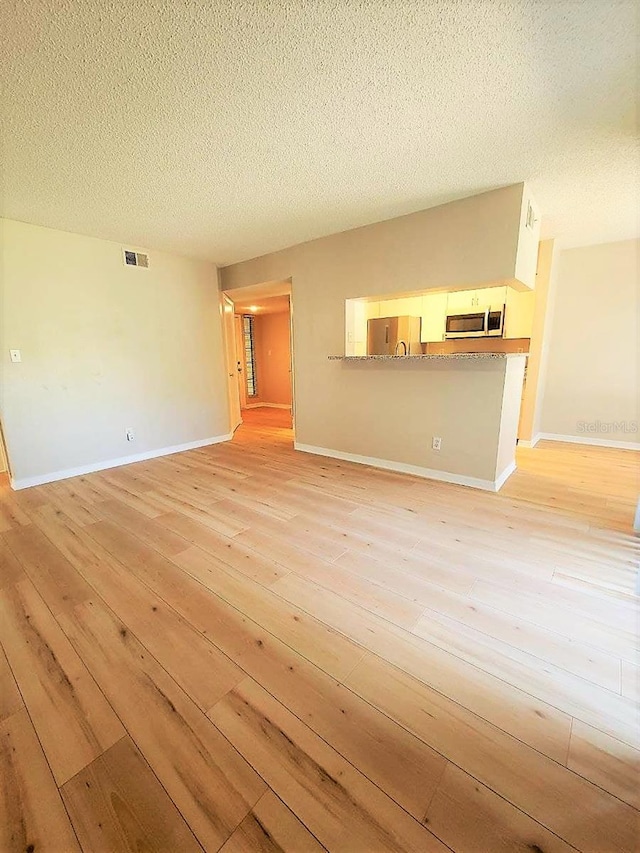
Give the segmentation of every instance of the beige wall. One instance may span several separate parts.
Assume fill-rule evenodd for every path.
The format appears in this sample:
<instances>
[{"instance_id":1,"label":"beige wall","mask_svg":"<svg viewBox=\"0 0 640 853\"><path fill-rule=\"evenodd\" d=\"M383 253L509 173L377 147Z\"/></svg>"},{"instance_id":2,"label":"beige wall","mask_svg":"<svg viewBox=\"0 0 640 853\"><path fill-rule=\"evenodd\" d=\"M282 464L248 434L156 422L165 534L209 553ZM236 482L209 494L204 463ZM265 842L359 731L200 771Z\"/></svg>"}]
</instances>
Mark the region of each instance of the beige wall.
<instances>
[{"instance_id":1,"label":"beige wall","mask_svg":"<svg viewBox=\"0 0 640 853\"><path fill-rule=\"evenodd\" d=\"M491 359L438 361L406 360L328 362L333 375L331 402L317 409L312 423L305 422L304 439L296 432L297 443L314 448L327 448L354 455L393 462L480 481L486 486L496 481L508 466L506 444L500 441L503 425L512 436L510 449L512 462L515 450L520 389L515 389L517 404L505 403L505 389L508 384L510 394L519 374L521 388L524 356L508 359ZM442 450L432 450L433 436L442 437ZM512 359L516 367L510 370Z\"/></svg>"},{"instance_id":2,"label":"beige wall","mask_svg":"<svg viewBox=\"0 0 640 853\"><path fill-rule=\"evenodd\" d=\"M262 282L288 280L295 270L300 287L301 276L308 272L316 280L322 281L319 297L330 297L335 292L345 293L341 299L373 295L390 296L437 288L461 289L512 281L515 270L523 192L523 184L518 184L405 216L322 238L222 269L223 288L229 290ZM341 305L342 321L340 332L344 335L344 305Z\"/></svg>"},{"instance_id":3,"label":"beige wall","mask_svg":"<svg viewBox=\"0 0 640 853\"><path fill-rule=\"evenodd\" d=\"M19 483L73 469L102 465L132 455L156 452L168 447L210 439L228 433L229 422L216 269L210 264L152 251L149 270L124 267L120 244L2 219L2 384L1 413L13 476ZM22 363L14 364L9 361L9 348L21 349ZM135 442L126 442L126 428L135 430Z\"/></svg>"},{"instance_id":4,"label":"beige wall","mask_svg":"<svg viewBox=\"0 0 640 853\"><path fill-rule=\"evenodd\" d=\"M523 189L520 184L386 222L327 237L222 269L221 278L224 290L291 278L293 303L296 441L302 444L367 455L491 479L495 476L498 430L483 421L481 398L473 393L465 410L464 393L488 381L499 408L505 379L496 366L482 367L463 361L455 367L412 365L406 370L348 366L326 360L330 354L344 354L345 300L354 297L401 294L436 288L459 288L502 283L514 271ZM434 456L431 450L431 435L441 435L446 451ZM438 431L438 409L447 412L447 432ZM493 430L491 451L487 439L475 440L486 429ZM460 387L446 386L451 379L461 383ZM454 424L455 417L466 423Z\"/></svg>"},{"instance_id":5,"label":"beige wall","mask_svg":"<svg viewBox=\"0 0 640 853\"><path fill-rule=\"evenodd\" d=\"M559 254L554 308L549 340L548 367L539 429L544 434L563 435L585 440L637 443L640 439L637 429L639 410L638 366L640 357L639 301L640 263L640 241L635 240L564 250ZM618 422L618 428L610 429L605 425ZM629 431L619 428L624 423ZM593 424L592 429L580 424Z\"/></svg>"},{"instance_id":6,"label":"beige wall","mask_svg":"<svg viewBox=\"0 0 640 853\"><path fill-rule=\"evenodd\" d=\"M290 317L289 311L255 316L256 348L256 360L258 387L258 401L280 405L291 405L292 399L291 390Z\"/></svg>"}]
</instances>

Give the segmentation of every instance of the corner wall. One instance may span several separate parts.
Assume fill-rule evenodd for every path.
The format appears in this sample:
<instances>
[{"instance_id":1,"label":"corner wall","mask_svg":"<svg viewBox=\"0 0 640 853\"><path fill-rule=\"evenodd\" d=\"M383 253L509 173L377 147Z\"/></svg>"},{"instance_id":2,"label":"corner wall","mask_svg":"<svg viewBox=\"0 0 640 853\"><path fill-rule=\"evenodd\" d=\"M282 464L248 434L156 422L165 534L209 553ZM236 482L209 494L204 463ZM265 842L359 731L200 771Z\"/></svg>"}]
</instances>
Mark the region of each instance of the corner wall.
<instances>
[{"instance_id":1,"label":"corner wall","mask_svg":"<svg viewBox=\"0 0 640 853\"><path fill-rule=\"evenodd\" d=\"M564 250L559 254L552 321L549 330L548 366L541 410L540 429L542 437L596 444L640 448L638 421L640 414L639 372L640 358L640 240L625 241Z\"/></svg>"},{"instance_id":2,"label":"corner wall","mask_svg":"<svg viewBox=\"0 0 640 853\"><path fill-rule=\"evenodd\" d=\"M217 274L213 265L152 250L149 270L124 267L121 244L2 219L2 302L0 367L2 374L0 409L14 482L18 487L100 468L224 438L229 428ZM9 349L21 349L22 362L16 365L9 360ZM135 441L127 442L126 428L134 429Z\"/></svg>"},{"instance_id":3,"label":"corner wall","mask_svg":"<svg viewBox=\"0 0 640 853\"><path fill-rule=\"evenodd\" d=\"M436 288L467 288L500 283L513 277L524 185L515 185L388 221L326 237L221 269L222 289L231 290L270 281L292 280L296 445L362 455L489 482L494 481L503 380L497 367L481 367L467 363L429 369L419 366L355 367L328 361L328 356L345 352L345 300L356 297L410 293ZM466 391L487 381L497 399L493 408L499 415L489 424L484 423L485 412L467 419L464 406L458 407ZM443 453L432 451L432 435L443 437ZM448 434L438 422L442 412L449 427ZM456 390L448 384L453 381L461 384ZM455 425L452 413L462 421Z\"/></svg>"}]
</instances>

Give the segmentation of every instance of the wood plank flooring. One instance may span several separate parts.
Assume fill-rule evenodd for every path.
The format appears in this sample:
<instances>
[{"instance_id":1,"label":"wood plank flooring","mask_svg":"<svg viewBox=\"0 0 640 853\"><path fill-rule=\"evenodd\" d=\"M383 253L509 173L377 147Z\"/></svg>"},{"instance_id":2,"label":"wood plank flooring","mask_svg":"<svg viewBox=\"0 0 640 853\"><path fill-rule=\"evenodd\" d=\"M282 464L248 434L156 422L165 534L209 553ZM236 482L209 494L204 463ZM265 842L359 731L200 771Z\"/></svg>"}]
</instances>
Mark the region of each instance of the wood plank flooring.
<instances>
[{"instance_id":1,"label":"wood plank flooring","mask_svg":"<svg viewBox=\"0 0 640 853\"><path fill-rule=\"evenodd\" d=\"M277 409L249 410L232 442L18 492L0 484L0 851L218 851L225 853L424 851L466 853L631 853L640 849L639 603L635 591L639 547L631 525L639 488L638 453L547 443L518 452L519 469L497 495L293 452L289 413Z\"/></svg>"}]
</instances>

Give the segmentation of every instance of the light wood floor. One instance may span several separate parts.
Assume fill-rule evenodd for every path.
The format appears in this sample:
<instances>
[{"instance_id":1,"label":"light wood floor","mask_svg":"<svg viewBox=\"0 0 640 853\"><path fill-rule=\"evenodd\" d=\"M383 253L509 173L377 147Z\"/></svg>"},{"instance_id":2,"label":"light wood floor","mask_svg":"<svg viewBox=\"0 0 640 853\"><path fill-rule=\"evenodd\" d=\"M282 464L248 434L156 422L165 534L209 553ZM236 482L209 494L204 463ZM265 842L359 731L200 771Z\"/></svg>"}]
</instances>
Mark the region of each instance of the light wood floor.
<instances>
[{"instance_id":1,"label":"light wood floor","mask_svg":"<svg viewBox=\"0 0 640 853\"><path fill-rule=\"evenodd\" d=\"M261 851L456 851L544 853L637 851L639 826L638 611L634 588L639 543L629 530L638 489L636 454L549 444L519 453L520 468L498 496L294 452L283 411L251 412L232 442L18 492L0 487L0 773L0 851Z\"/></svg>"}]
</instances>

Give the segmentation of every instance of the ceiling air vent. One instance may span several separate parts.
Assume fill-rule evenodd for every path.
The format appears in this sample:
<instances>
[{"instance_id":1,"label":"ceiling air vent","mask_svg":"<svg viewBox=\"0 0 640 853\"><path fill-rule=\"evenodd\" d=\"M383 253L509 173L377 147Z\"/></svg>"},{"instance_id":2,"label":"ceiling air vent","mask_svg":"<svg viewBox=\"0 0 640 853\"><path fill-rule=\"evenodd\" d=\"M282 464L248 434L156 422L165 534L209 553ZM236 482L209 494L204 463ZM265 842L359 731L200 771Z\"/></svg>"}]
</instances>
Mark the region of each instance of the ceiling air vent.
<instances>
[{"instance_id":1,"label":"ceiling air vent","mask_svg":"<svg viewBox=\"0 0 640 853\"><path fill-rule=\"evenodd\" d=\"M133 266L145 268L149 268L149 258L147 254L133 251L134 250L123 250L124 265L129 266Z\"/></svg>"}]
</instances>

